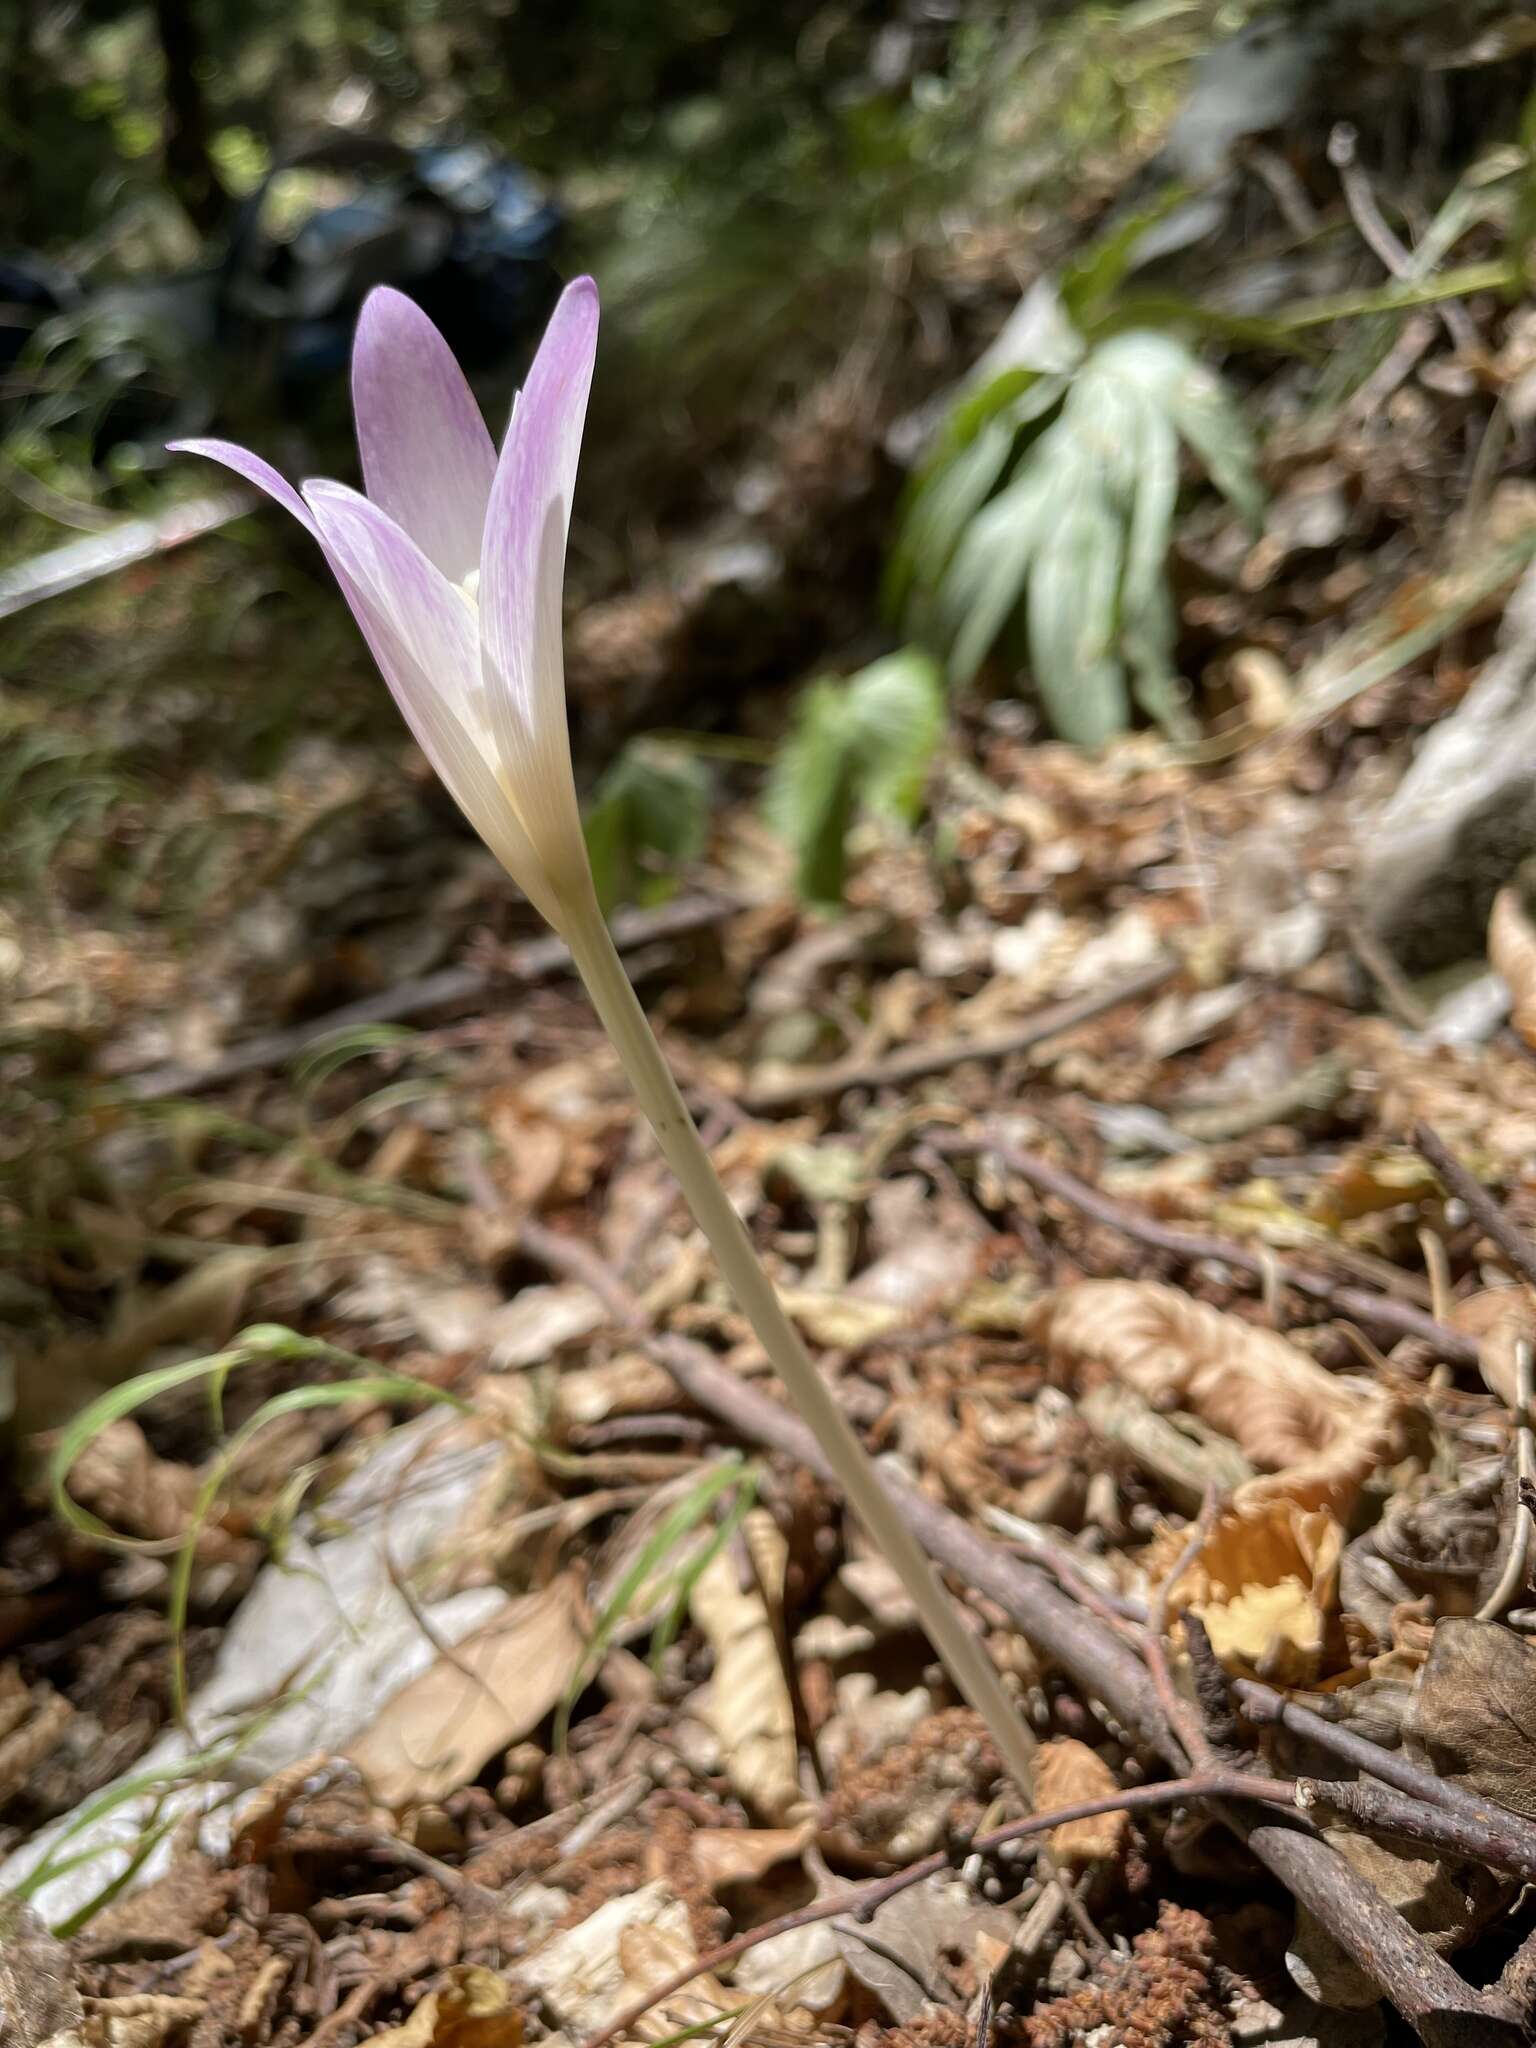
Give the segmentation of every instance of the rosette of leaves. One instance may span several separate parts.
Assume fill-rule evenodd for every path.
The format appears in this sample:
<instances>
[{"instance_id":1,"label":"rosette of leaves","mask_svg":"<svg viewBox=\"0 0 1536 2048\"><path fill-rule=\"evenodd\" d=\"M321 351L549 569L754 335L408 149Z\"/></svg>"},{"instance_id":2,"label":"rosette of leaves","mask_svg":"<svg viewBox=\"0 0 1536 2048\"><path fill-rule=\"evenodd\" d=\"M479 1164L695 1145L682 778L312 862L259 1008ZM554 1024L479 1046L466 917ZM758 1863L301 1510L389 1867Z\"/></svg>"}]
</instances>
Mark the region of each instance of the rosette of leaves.
<instances>
[{"instance_id":1,"label":"rosette of leaves","mask_svg":"<svg viewBox=\"0 0 1536 2048\"><path fill-rule=\"evenodd\" d=\"M771 828L795 851L797 891L809 903L837 903L843 895L849 830L861 816L884 821L905 831L914 823L921 808L925 778L945 729L945 692L938 664L921 650L910 647L873 663L849 679L823 678L812 683L799 698L792 726L775 759L765 794L765 812Z\"/></svg>"},{"instance_id":2,"label":"rosette of leaves","mask_svg":"<svg viewBox=\"0 0 1536 2048\"><path fill-rule=\"evenodd\" d=\"M1183 447L1191 449L1218 490L1254 525L1262 510L1252 439L1237 407L1215 375L1174 335L1143 326L1110 332L1102 258L1098 275L1078 274L1073 300L1103 338L1088 341L1048 281L1034 287L967 383L912 487L888 575L888 598L912 631L944 654L951 682L968 682L994 649L1030 671L1053 731L1082 747L1100 745L1128 727L1132 697L1170 734L1187 737L1190 726L1175 660L1176 624L1166 567L1178 502Z\"/></svg>"}]
</instances>

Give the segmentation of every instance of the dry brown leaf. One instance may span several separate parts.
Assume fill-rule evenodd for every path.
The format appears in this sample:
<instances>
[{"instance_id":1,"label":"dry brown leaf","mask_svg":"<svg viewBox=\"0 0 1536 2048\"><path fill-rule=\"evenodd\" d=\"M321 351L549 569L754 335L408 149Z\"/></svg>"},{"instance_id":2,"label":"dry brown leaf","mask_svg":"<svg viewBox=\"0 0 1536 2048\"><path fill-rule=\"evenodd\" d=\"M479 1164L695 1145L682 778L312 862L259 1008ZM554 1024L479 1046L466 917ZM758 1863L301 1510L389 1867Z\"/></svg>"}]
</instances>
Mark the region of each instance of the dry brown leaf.
<instances>
[{"instance_id":1,"label":"dry brown leaf","mask_svg":"<svg viewBox=\"0 0 1536 2048\"><path fill-rule=\"evenodd\" d=\"M1119 1788L1113 1772L1089 1745L1072 1738L1057 1738L1041 1744L1035 1758L1035 1808L1042 1816L1067 1806L1114 1795ZM1123 1811L1062 1823L1050 1836L1052 1852L1061 1864L1076 1869L1118 1857L1124 1847L1129 1825L1128 1815Z\"/></svg>"},{"instance_id":2,"label":"dry brown leaf","mask_svg":"<svg viewBox=\"0 0 1536 2048\"><path fill-rule=\"evenodd\" d=\"M1486 1869L1392 1847L1348 1827L1324 1827L1322 1836L1367 1883L1415 1928L1438 1954L1449 1955L1465 1945L1508 1900L1515 1887ZM1381 1987L1345 1953L1325 1926L1301 1905L1286 1962L1295 1983L1320 2003L1354 2010L1376 2005Z\"/></svg>"},{"instance_id":3,"label":"dry brown leaf","mask_svg":"<svg viewBox=\"0 0 1536 2048\"><path fill-rule=\"evenodd\" d=\"M601 1362L562 1373L555 1389L555 1404L558 1416L567 1426L597 1423L614 1416L668 1409L677 1399L676 1384L661 1365L641 1351L627 1350Z\"/></svg>"},{"instance_id":4,"label":"dry brown leaf","mask_svg":"<svg viewBox=\"0 0 1536 2048\"><path fill-rule=\"evenodd\" d=\"M63 2038L84 2048L156 2048L181 2040L192 2025L204 2016L205 2008L201 1999L154 1993L136 1993L117 1997L85 1999L85 2014L76 2031Z\"/></svg>"},{"instance_id":5,"label":"dry brown leaf","mask_svg":"<svg viewBox=\"0 0 1536 2048\"><path fill-rule=\"evenodd\" d=\"M678 1967L697 1958L687 1907L661 1879L608 1901L576 1925L551 1937L518 1965L518 1980L531 1993L537 1995L555 2022L577 2039L607 2027L640 1991L670 1974L657 1966L658 1955L676 1956ZM660 1943L637 1943L634 1937L640 1929L654 1930ZM631 1965L642 1973L643 1982L637 1984L630 1975Z\"/></svg>"},{"instance_id":6,"label":"dry brown leaf","mask_svg":"<svg viewBox=\"0 0 1536 2048\"><path fill-rule=\"evenodd\" d=\"M714 1671L703 1702L703 1716L718 1739L733 1788L750 1809L774 1823L783 1821L802 1801L793 1710L774 1625L764 1594L781 1608L787 1548L769 1514L756 1509L746 1518L745 1535L752 1548L757 1571L744 1574L738 1553L729 1547L716 1555L695 1582L690 1595L691 1612L713 1651Z\"/></svg>"},{"instance_id":7,"label":"dry brown leaf","mask_svg":"<svg viewBox=\"0 0 1536 2048\"><path fill-rule=\"evenodd\" d=\"M157 1457L137 1422L124 1417L103 1427L85 1444L69 1471L69 1491L76 1501L124 1536L177 1543L191 1524L201 1483L194 1468ZM206 1523L199 1541L204 1541L214 1526Z\"/></svg>"},{"instance_id":8,"label":"dry brown leaf","mask_svg":"<svg viewBox=\"0 0 1536 2048\"><path fill-rule=\"evenodd\" d=\"M576 1574L566 1571L539 1592L514 1600L486 1626L466 1637L388 1700L375 1722L346 1750L380 1803L395 1809L439 1800L474 1777L492 1755L528 1734L560 1701L585 1658L590 1626Z\"/></svg>"},{"instance_id":9,"label":"dry brown leaf","mask_svg":"<svg viewBox=\"0 0 1536 2048\"><path fill-rule=\"evenodd\" d=\"M1516 1349L1519 1340L1536 1343L1536 1304L1526 1286L1512 1285L1487 1288L1452 1305L1447 1318L1450 1325L1477 1341L1480 1374L1490 1391L1512 1409L1518 1407L1518 1379Z\"/></svg>"},{"instance_id":10,"label":"dry brown leaf","mask_svg":"<svg viewBox=\"0 0 1536 2048\"><path fill-rule=\"evenodd\" d=\"M53 2036L78 2028L83 2012L68 1951L32 1910L16 1898L0 1894L0 2040L9 2048L36 2048Z\"/></svg>"},{"instance_id":11,"label":"dry brown leaf","mask_svg":"<svg viewBox=\"0 0 1536 2048\"><path fill-rule=\"evenodd\" d=\"M1469 1618L1446 1618L1437 1625L1404 1722L1405 1747L1439 1775L1459 1783L1483 1797L1536 1819L1536 1643L1497 1623Z\"/></svg>"},{"instance_id":12,"label":"dry brown leaf","mask_svg":"<svg viewBox=\"0 0 1536 2048\"><path fill-rule=\"evenodd\" d=\"M426 1995L404 2023L368 2037L369 2048L521 2048L524 2026L509 1983L491 1970L474 1964L451 1967L442 1986Z\"/></svg>"},{"instance_id":13,"label":"dry brown leaf","mask_svg":"<svg viewBox=\"0 0 1536 2048\"><path fill-rule=\"evenodd\" d=\"M1343 1545L1343 1529L1327 1510L1305 1510L1289 1499L1235 1503L1220 1515L1198 1559L1181 1574L1168 1599L1172 1615L1194 1610L1205 1624L1218 1660L1233 1674L1290 1686L1308 1684L1343 1664L1346 1649L1338 1629L1338 1574ZM1167 1530L1153 1541L1144 1562L1154 1585L1173 1566L1184 1546L1186 1531Z\"/></svg>"},{"instance_id":14,"label":"dry brown leaf","mask_svg":"<svg viewBox=\"0 0 1536 2048\"><path fill-rule=\"evenodd\" d=\"M798 1827L769 1829L699 1827L689 1837L689 1852L702 1882L715 1893L732 1885L757 1882L776 1866L798 1858L814 1835L815 1823L810 1819Z\"/></svg>"},{"instance_id":15,"label":"dry brown leaf","mask_svg":"<svg viewBox=\"0 0 1536 2048\"><path fill-rule=\"evenodd\" d=\"M971 1887L952 1873L939 1873L885 1901L865 1924L849 1918L832 1923L840 1951L849 1971L878 1998L898 2025L910 2023L935 1999L944 1997L946 1958L971 1959L983 1939L1011 1940L1017 1924L1008 1911L980 1900Z\"/></svg>"},{"instance_id":16,"label":"dry brown leaf","mask_svg":"<svg viewBox=\"0 0 1536 2048\"><path fill-rule=\"evenodd\" d=\"M1417 1152L1405 1147L1366 1146L1354 1149L1316 1185L1305 1212L1313 1220L1336 1232L1346 1222L1435 1197L1440 1188L1435 1176Z\"/></svg>"},{"instance_id":17,"label":"dry brown leaf","mask_svg":"<svg viewBox=\"0 0 1536 2048\"><path fill-rule=\"evenodd\" d=\"M1526 912L1518 889L1508 885L1497 893L1490 913L1487 942L1490 964L1507 985L1512 999L1511 1024L1524 1043L1536 1048L1536 928Z\"/></svg>"},{"instance_id":18,"label":"dry brown leaf","mask_svg":"<svg viewBox=\"0 0 1536 2048\"><path fill-rule=\"evenodd\" d=\"M1401 1410L1394 1396L1343 1383L1276 1333L1256 1327L1154 1281L1086 1281L1043 1297L1030 1318L1030 1330L1056 1357L1076 1366L1100 1367L1156 1405L1182 1405L1231 1438L1263 1475L1239 1489L1233 1500L1242 1505L1275 1498L1346 1513L1367 1476L1399 1454Z\"/></svg>"}]
</instances>

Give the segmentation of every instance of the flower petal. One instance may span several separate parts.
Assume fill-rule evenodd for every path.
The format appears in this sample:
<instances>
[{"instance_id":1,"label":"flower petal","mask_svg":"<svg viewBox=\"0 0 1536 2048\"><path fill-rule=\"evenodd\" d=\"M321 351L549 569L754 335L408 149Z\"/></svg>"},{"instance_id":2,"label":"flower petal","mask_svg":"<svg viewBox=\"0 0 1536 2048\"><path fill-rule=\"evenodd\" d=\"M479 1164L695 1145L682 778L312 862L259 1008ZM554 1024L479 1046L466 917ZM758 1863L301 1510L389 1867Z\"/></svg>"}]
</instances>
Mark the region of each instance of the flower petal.
<instances>
[{"instance_id":1,"label":"flower petal","mask_svg":"<svg viewBox=\"0 0 1536 2048\"><path fill-rule=\"evenodd\" d=\"M352 393L357 437L366 492L415 542L453 584L479 569L486 510L496 469L496 448L457 361L433 323L410 299L383 286L369 294L358 321L352 359Z\"/></svg>"},{"instance_id":2,"label":"flower petal","mask_svg":"<svg viewBox=\"0 0 1536 2048\"><path fill-rule=\"evenodd\" d=\"M572 499L596 348L599 309L596 287L589 277L569 284L555 309L513 413L492 487L481 558L480 597L490 716L503 771L516 791L526 824L550 863L558 842L569 856L579 848L580 824L571 766L562 652L562 585Z\"/></svg>"},{"instance_id":3,"label":"flower petal","mask_svg":"<svg viewBox=\"0 0 1536 2048\"><path fill-rule=\"evenodd\" d=\"M315 525L308 508L300 496L281 474L261 457L239 446L217 438L191 438L166 444L171 452L199 455L220 463L265 492L314 534Z\"/></svg>"},{"instance_id":4,"label":"flower petal","mask_svg":"<svg viewBox=\"0 0 1536 2048\"><path fill-rule=\"evenodd\" d=\"M531 840L496 773L484 710L477 626L474 610L411 539L375 504L341 485L318 481L304 487L319 537L371 651L414 737L466 818L546 920L555 925L557 907Z\"/></svg>"}]
</instances>

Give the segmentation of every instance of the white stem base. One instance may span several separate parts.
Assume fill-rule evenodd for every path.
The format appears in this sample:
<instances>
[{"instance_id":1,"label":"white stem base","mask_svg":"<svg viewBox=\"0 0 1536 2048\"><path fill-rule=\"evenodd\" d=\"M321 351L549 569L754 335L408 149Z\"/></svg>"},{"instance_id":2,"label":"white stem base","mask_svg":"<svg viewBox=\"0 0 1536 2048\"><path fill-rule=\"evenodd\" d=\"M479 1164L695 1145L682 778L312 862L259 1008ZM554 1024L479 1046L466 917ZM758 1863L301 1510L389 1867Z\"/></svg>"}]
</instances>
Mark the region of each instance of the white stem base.
<instances>
[{"instance_id":1,"label":"white stem base","mask_svg":"<svg viewBox=\"0 0 1536 2048\"><path fill-rule=\"evenodd\" d=\"M982 1719L1027 1803L1032 1805L1032 1765L1036 1741L1005 1690L990 1657L944 1589L929 1559L880 1482L876 1471L785 1312L709 1158L623 967L595 901L565 919L564 929L576 966L696 1221L708 1238L727 1284L804 1419L813 1430L854 1510L914 1601L923 1626L961 1694Z\"/></svg>"}]
</instances>

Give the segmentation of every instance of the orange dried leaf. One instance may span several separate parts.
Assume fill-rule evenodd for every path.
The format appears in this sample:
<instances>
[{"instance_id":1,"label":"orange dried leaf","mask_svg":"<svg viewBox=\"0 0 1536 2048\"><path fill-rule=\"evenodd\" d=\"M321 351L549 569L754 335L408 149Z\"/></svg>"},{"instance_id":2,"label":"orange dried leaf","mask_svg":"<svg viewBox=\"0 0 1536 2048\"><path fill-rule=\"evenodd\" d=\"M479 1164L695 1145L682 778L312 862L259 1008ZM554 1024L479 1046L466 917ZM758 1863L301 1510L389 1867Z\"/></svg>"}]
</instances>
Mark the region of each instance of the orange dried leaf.
<instances>
[{"instance_id":1,"label":"orange dried leaf","mask_svg":"<svg viewBox=\"0 0 1536 2048\"><path fill-rule=\"evenodd\" d=\"M1340 1524L1325 1510L1305 1511L1292 1499L1276 1498L1233 1505L1220 1515L1205 1546L1170 1591L1169 1612L1195 1611L1205 1624L1218 1660L1233 1674L1291 1686L1311 1683L1341 1665L1347 1653L1338 1625L1338 1573L1344 1538ZM1186 1530L1167 1530L1154 1540L1144 1561L1151 1581L1157 1584L1173 1567L1185 1544Z\"/></svg>"},{"instance_id":2,"label":"orange dried leaf","mask_svg":"<svg viewBox=\"0 0 1536 2048\"><path fill-rule=\"evenodd\" d=\"M479 1965L457 1965L450 1969L441 1988L427 1994L404 2023L371 2036L365 2048L521 2048L523 2033L521 2013L512 2001L512 1990L504 1978Z\"/></svg>"},{"instance_id":3,"label":"orange dried leaf","mask_svg":"<svg viewBox=\"0 0 1536 2048\"><path fill-rule=\"evenodd\" d=\"M1119 1788L1111 1770L1090 1746L1072 1738L1059 1738L1041 1744L1035 1759L1035 1810L1042 1815L1091 1800L1113 1796ZM1050 1835L1052 1851L1061 1864L1078 1868L1119 1856L1129 1828L1128 1815L1120 1811L1062 1823Z\"/></svg>"},{"instance_id":4,"label":"orange dried leaf","mask_svg":"<svg viewBox=\"0 0 1536 2048\"><path fill-rule=\"evenodd\" d=\"M1489 1390L1512 1409L1518 1405L1518 1378L1516 1348L1521 1339L1536 1344L1536 1306L1527 1287L1514 1285L1488 1288L1453 1304L1447 1318L1452 1326L1477 1341L1479 1370Z\"/></svg>"},{"instance_id":5,"label":"orange dried leaf","mask_svg":"<svg viewBox=\"0 0 1536 2048\"><path fill-rule=\"evenodd\" d=\"M1367 1476L1400 1454L1400 1408L1395 1396L1338 1380L1284 1338L1152 1281L1085 1281L1042 1298L1030 1320L1030 1330L1057 1359L1076 1367L1095 1367L1126 1384L1155 1406L1182 1405L1233 1440L1262 1475L1237 1490L1235 1504L1278 1498L1346 1513Z\"/></svg>"}]
</instances>

